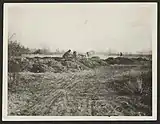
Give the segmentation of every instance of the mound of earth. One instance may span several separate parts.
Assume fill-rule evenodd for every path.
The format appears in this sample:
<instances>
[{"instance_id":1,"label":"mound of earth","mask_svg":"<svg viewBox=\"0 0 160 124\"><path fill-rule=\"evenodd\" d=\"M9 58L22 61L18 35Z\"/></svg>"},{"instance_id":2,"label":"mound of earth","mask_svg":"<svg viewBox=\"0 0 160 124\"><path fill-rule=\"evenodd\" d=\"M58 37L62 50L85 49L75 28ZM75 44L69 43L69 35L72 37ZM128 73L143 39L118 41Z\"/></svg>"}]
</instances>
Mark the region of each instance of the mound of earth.
<instances>
[{"instance_id":1,"label":"mound of earth","mask_svg":"<svg viewBox=\"0 0 160 124\"><path fill-rule=\"evenodd\" d=\"M148 60L144 58L128 58L120 57L114 58L110 57L110 58L104 60L99 58L99 57L94 56L96 57L89 58L85 58L76 60L77 61L70 59L72 60L65 60L61 57L46 57L42 58L38 57L30 58L24 58L20 57L14 58L9 59L9 67L8 71L11 72L27 72L27 71L36 73L51 72L59 73L62 72L71 71L86 70L91 69L102 66L107 66L113 64L125 64L123 65L137 64L141 63L142 64L147 62Z\"/></svg>"},{"instance_id":2,"label":"mound of earth","mask_svg":"<svg viewBox=\"0 0 160 124\"><path fill-rule=\"evenodd\" d=\"M138 64L142 63L140 64L148 62L150 60L148 60L144 58L139 58L141 57L137 58L132 58L118 57L116 58L110 57L107 59L104 60L109 64L123 64L127 65L132 64Z\"/></svg>"},{"instance_id":3,"label":"mound of earth","mask_svg":"<svg viewBox=\"0 0 160 124\"><path fill-rule=\"evenodd\" d=\"M100 61L102 60L96 60L92 58L90 59L83 59L75 61L71 60L67 60L67 61L59 57L58 59L58 56L55 60L52 56L52 58L45 58L36 57L32 58L15 58L11 60L9 60L9 72L32 72L36 73L51 72L59 73L60 72L71 71L86 70L90 68L94 68L101 65L101 62L103 66L104 65L105 65L104 61L102 62Z\"/></svg>"}]
</instances>

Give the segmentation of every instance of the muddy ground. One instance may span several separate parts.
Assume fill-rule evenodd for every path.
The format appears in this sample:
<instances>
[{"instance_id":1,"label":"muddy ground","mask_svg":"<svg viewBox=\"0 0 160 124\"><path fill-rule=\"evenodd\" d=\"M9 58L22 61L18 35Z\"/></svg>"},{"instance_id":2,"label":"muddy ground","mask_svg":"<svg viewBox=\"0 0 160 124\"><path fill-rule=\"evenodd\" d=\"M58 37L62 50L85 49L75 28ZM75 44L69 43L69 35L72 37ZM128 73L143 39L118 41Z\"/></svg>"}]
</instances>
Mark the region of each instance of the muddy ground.
<instances>
[{"instance_id":1,"label":"muddy ground","mask_svg":"<svg viewBox=\"0 0 160 124\"><path fill-rule=\"evenodd\" d=\"M112 59L110 64L109 62L105 65L101 66L97 66L93 68L84 69L76 71L67 71L55 72L51 71L49 72L45 71L45 72L34 73L30 71L22 71L16 73L16 81L13 81L12 77L13 73L9 73L8 84L9 82L8 103L8 115L19 115L32 116L36 115L45 116L121 116L125 115L132 116L136 115L139 116L147 115L151 115L151 97L152 99L151 92L152 77L151 74L151 62L146 62L146 64L139 62L139 64L135 63L129 63L125 64L121 63L113 63Z\"/></svg>"}]
</instances>

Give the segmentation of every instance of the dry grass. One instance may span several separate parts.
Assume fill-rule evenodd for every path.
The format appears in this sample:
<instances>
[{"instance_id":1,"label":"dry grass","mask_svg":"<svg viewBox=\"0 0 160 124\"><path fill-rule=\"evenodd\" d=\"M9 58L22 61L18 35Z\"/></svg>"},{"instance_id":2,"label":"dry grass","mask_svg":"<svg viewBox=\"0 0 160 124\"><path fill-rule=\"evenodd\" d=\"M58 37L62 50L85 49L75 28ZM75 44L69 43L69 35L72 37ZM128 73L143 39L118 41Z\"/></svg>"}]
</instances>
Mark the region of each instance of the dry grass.
<instances>
[{"instance_id":1,"label":"dry grass","mask_svg":"<svg viewBox=\"0 0 160 124\"><path fill-rule=\"evenodd\" d=\"M24 72L18 73L18 78L16 85L10 85L13 83L13 79L9 79L9 90L8 102L9 104L8 115L26 115L31 116L35 115L48 116L55 116L59 115L66 116L66 115L73 116L104 116L137 115L151 115L151 105L149 101L151 100L151 73L149 72L150 68L149 67L145 68L130 66L111 66L107 67L103 67L91 70L85 70L80 72L56 73L47 72L45 73L36 73Z\"/></svg>"}]
</instances>

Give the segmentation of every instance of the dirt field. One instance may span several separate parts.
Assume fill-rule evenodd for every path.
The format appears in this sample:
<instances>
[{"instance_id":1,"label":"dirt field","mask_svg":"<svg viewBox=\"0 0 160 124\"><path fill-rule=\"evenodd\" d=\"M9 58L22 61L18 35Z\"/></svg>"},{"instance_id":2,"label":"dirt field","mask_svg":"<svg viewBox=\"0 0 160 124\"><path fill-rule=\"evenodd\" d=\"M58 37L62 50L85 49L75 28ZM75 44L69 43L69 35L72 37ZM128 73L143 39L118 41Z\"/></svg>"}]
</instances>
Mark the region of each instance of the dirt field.
<instances>
[{"instance_id":1,"label":"dirt field","mask_svg":"<svg viewBox=\"0 0 160 124\"><path fill-rule=\"evenodd\" d=\"M48 72L42 73L20 72L17 75L17 81L13 84L12 79L9 78L8 111L8 115L20 115L31 116L35 115L46 116L116 116L127 115L131 116L135 115L140 116L147 115L151 115L151 83L152 85L151 76L151 66L131 65L109 65L111 66L99 67L94 69L77 71L78 72L68 72L58 73Z\"/></svg>"}]
</instances>

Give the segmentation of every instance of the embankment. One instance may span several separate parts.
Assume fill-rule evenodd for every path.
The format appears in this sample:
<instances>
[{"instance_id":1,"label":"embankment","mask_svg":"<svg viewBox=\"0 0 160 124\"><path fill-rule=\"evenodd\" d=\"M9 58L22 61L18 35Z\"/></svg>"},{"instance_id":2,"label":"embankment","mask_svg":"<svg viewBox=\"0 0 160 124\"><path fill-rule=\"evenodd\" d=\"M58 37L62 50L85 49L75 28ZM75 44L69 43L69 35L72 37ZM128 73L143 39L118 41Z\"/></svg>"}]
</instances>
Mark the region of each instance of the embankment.
<instances>
[{"instance_id":1,"label":"embankment","mask_svg":"<svg viewBox=\"0 0 160 124\"><path fill-rule=\"evenodd\" d=\"M118 65L132 65L143 64L141 65L147 64L151 64L151 60L149 60L142 58L127 58L121 57L104 59L100 59L99 57L95 57L89 58L78 59L75 61L71 60L73 59L67 61L60 57L35 57L31 58L27 57L26 58L20 57L17 57L9 59L8 68L9 66L8 71L11 72L32 72L37 73L50 72L59 73L63 72L72 71L85 70L92 69L103 66Z\"/></svg>"}]
</instances>

